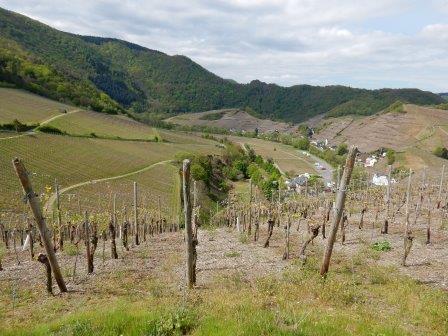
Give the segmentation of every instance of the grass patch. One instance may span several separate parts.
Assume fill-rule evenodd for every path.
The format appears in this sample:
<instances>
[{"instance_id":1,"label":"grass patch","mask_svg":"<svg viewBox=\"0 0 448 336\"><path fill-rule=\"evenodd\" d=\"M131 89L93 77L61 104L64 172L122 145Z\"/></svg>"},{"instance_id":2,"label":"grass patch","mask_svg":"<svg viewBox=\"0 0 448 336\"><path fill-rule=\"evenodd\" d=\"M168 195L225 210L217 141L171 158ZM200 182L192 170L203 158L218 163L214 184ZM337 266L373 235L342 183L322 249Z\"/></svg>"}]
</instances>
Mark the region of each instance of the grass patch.
<instances>
[{"instance_id":1,"label":"grass patch","mask_svg":"<svg viewBox=\"0 0 448 336\"><path fill-rule=\"evenodd\" d=\"M86 293L80 297L49 297L40 314L26 314L26 319L18 319L25 306L34 309L36 302L43 299L37 296L16 307L14 315L2 308L0 312L6 319L0 325L0 334L9 336L18 335L227 335L358 335L362 336L381 335L391 336L406 335L446 335L448 330L448 294L443 291L424 286L406 277L398 275L395 269L369 265L365 263L354 263L336 254L328 277L324 281L319 274L320 256L310 256L306 265L294 264L281 275L263 277L251 283L245 282L239 272L217 277L213 283L201 290L184 293L167 289L164 284L166 280L139 281L139 289L151 295L131 294L133 286L119 295L112 289L127 281L122 276L109 278L106 282L113 292L113 298L99 291L90 299Z\"/></svg>"},{"instance_id":2,"label":"grass patch","mask_svg":"<svg viewBox=\"0 0 448 336\"><path fill-rule=\"evenodd\" d=\"M248 235L244 233L240 233L239 238L238 238L241 243L246 244L248 243L249 239Z\"/></svg>"},{"instance_id":3,"label":"grass patch","mask_svg":"<svg viewBox=\"0 0 448 336\"><path fill-rule=\"evenodd\" d=\"M80 249L74 244L70 242L65 242L64 247L64 253L69 256L75 256L80 254Z\"/></svg>"},{"instance_id":4,"label":"grass patch","mask_svg":"<svg viewBox=\"0 0 448 336\"><path fill-rule=\"evenodd\" d=\"M231 258L240 257L241 255L241 253L237 251L229 251L231 252L227 252L223 255L227 258Z\"/></svg>"},{"instance_id":5,"label":"grass patch","mask_svg":"<svg viewBox=\"0 0 448 336\"><path fill-rule=\"evenodd\" d=\"M383 241L379 242L375 242L372 246L372 248L376 251L386 252L391 250L392 248L390 242L386 241Z\"/></svg>"}]
</instances>

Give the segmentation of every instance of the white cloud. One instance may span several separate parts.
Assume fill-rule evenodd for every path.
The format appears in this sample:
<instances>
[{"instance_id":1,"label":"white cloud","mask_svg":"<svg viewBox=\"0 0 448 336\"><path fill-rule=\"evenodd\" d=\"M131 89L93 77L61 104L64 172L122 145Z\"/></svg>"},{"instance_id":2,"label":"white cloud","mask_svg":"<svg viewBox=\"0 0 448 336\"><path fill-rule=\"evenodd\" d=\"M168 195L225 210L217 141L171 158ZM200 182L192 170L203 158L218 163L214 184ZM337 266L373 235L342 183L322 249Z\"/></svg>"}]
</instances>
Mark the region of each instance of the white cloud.
<instances>
[{"instance_id":1,"label":"white cloud","mask_svg":"<svg viewBox=\"0 0 448 336\"><path fill-rule=\"evenodd\" d=\"M448 22L432 22L416 33L388 31L385 24L382 31L369 28L368 22L390 18L399 21L403 12L418 11L413 6L414 1L402 0L382 0L370 1L348 0L179 0L175 1L157 0L120 0L78 1L60 0L56 7L53 0L0 0L0 5L20 12L63 30L76 33L114 37L120 38L171 54L184 54L224 78L232 78L242 82L258 79L285 85L304 83L325 85L340 84L365 87L408 86L434 90L448 90L445 80L448 76ZM432 0L434 11L448 8L448 0Z\"/></svg>"}]
</instances>

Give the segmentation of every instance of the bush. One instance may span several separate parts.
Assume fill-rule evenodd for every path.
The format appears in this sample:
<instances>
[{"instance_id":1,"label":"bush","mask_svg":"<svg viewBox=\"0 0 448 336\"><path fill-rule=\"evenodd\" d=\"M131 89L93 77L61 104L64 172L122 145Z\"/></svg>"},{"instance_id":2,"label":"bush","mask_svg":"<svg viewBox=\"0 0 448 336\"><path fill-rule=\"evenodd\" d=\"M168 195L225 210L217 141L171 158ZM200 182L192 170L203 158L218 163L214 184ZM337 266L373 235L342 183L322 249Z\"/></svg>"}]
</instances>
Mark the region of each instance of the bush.
<instances>
[{"instance_id":1,"label":"bush","mask_svg":"<svg viewBox=\"0 0 448 336\"><path fill-rule=\"evenodd\" d=\"M296 139L293 143L293 146L301 150L309 150L310 145L310 141L306 138L302 138L297 140Z\"/></svg>"},{"instance_id":2,"label":"bush","mask_svg":"<svg viewBox=\"0 0 448 336\"><path fill-rule=\"evenodd\" d=\"M207 181L208 177L208 175L205 169L198 163L193 163L191 166L191 175L194 180L199 181Z\"/></svg>"},{"instance_id":3,"label":"bush","mask_svg":"<svg viewBox=\"0 0 448 336\"><path fill-rule=\"evenodd\" d=\"M25 132L33 129L37 127L39 125L37 124L29 124L31 125L21 123L18 119L15 119L12 123L0 124L0 130L12 131L21 132Z\"/></svg>"},{"instance_id":4,"label":"bush","mask_svg":"<svg viewBox=\"0 0 448 336\"><path fill-rule=\"evenodd\" d=\"M337 155L343 156L344 155L348 153L348 147L346 143L342 143L337 147L336 151Z\"/></svg>"},{"instance_id":5,"label":"bush","mask_svg":"<svg viewBox=\"0 0 448 336\"><path fill-rule=\"evenodd\" d=\"M66 134L65 132L53 126L47 125L41 125L43 126L39 126L36 130L40 132L47 133L63 135Z\"/></svg>"},{"instance_id":6,"label":"bush","mask_svg":"<svg viewBox=\"0 0 448 336\"><path fill-rule=\"evenodd\" d=\"M448 159L448 152L447 148L443 147L438 147L433 151L434 155L435 155L439 157L444 159Z\"/></svg>"},{"instance_id":7,"label":"bush","mask_svg":"<svg viewBox=\"0 0 448 336\"><path fill-rule=\"evenodd\" d=\"M389 251L391 250L391 246L389 242L387 241L383 241L381 242L377 242L373 244L372 248L377 251L382 251L384 252Z\"/></svg>"},{"instance_id":8,"label":"bush","mask_svg":"<svg viewBox=\"0 0 448 336\"><path fill-rule=\"evenodd\" d=\"M388 151L387 149L386 156L388 165L392 165L394 163L396 159L395 155L395 151L391 149L389 149Z\"/></svg>"}]
</instances>

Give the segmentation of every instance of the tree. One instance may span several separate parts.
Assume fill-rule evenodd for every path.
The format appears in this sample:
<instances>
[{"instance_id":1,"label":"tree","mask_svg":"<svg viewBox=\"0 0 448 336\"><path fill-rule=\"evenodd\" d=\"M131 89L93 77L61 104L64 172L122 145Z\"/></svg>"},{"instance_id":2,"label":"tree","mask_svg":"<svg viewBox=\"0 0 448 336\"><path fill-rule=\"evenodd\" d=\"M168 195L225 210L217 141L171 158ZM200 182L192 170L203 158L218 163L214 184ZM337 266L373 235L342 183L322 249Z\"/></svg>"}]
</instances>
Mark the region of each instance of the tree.
<instances>
[{"instance_id":1,"label":"tree","mask_svg":"<svg viewBox=\"0 0 448 336\"><path fill-rule=\"evenodd\" d=\"M336 152L338 156L339 155L342 156L348 153L348 148L347 144L343 143L341 143L337 148Z\"/></svg>"},{"instance_id":2,"label":"tree","mask_svg":"<svg viewBox=\"0 0 448 336\"><path fill-rule=\"evenodd\" d=\"M393 163L394 163L396 159L395 155L395 151L391 149L388 149L386 153L386 157L387 159L388 165L393 165Z\"/></svg>"},{"instance_id":3,"label":"tree","mask_svg":"<svg viewBox=\"0 0 448 336\"><path fill-rule=\"evenodd\" d=\"M207 181L208 177L208 175L205 169L199 163L195 163L191 165L191 175L195 181Z\"/></svg>"}]
</instances>

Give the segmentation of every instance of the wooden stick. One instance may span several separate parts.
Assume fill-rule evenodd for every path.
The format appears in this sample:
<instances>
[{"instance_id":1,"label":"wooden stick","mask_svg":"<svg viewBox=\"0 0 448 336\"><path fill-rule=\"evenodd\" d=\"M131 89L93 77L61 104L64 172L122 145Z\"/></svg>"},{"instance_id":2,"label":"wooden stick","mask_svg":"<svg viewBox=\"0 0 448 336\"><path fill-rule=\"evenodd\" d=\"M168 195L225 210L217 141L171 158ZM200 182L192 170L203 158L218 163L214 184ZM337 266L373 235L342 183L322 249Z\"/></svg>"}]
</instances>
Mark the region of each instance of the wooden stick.
<instances>
[{"instance_id":1,"label":"wooden stick","mask_svg":"<svg viewBox=\"0 0 448 336\"><path fill-rule=\"evenodd\" d=\"M86 210L84 214L85 219L84 224L84 241L86 248L86 252L87 264L88 268L87 269L87 273L89 274L93 273L93 260L91 252L90 239L90 229L89 225L88 214Z\"/></svg>"},{"instance_id":2,"label":"wooden stick","mask_svg":"<svg viewBox=\"0 0 448 336\"><path fill-rule=\"evenodd\" d=\"M192 208L190 194L190 167L191 161L186 158L183 162L183 192L184 206L186 246L187 285L191 289L195 284L195 262L196 254L194 242L192 223Z\"/></svg>"},{"instance_id":3,"label":"wooden stick","mask_svg":"<svg viewBox=\"0 0 448 336\"><path fill-rule=\"evenodd\" d=\"M139 230L138 217L137 198L137 182L134 182L133 197L134 205L133 203L134 211L134 220L135 238L135 245L139 245Z\"/></svg>"},{"instance_id":4,"label":"wooden stick","mask_svg":"<svg viewBox=\"0 0 448 336\"><path fill-rule=\"evenodd\" d=\"M388 167L388 183L386 187L386 218L383 225L381 232L383 234L388 234L388 230L390 221L390 215L391 195L391 177L392 167L390 164Z\"/></svg>"},{"instance_id":5,"label":"wooden stick","mask_svg":"<svg viewBox=\"0 0 448 336\"><path fill-rule=\"evenodd\" d=\"M57 222L59 233L59 248L62 252L63 250L63 230L61 216L60 201L60 197L59 186L57 182L58 181L55 181L56 199Z\"/></svg>"},{"instance_id":6,"label":"wooden stick","mask_svg":"<svg viewBox=\"0 0 448 336\"><path fill-rule=\"evenodd\" d=\"M21 183L25 196L28 201L38 227L48 259L56 281L61 292L68 292L55 254L51 240L48 234L48 229L44 218L42 214L42 208L38 196L34 192L25 167L20 159L14 158L13 164L17 175Z\"/></svg>"},{"instance_id":7,"label":"wooden stick","mask_svg":"<svg viewBox=\"0 0 448 336\"><path fill-rule=\"evenodd\" d=\"M357 153L358 152L357 147L353 146L348 153L343 174L340 183L337 196L335 214L329 236L320 272L321 276L325 276L328 272L333 248L337 233L339 224L342 216L345 204L346 194L346 188L348 187L353 169L354 164Z\"/></svg>"}]
</instances>

